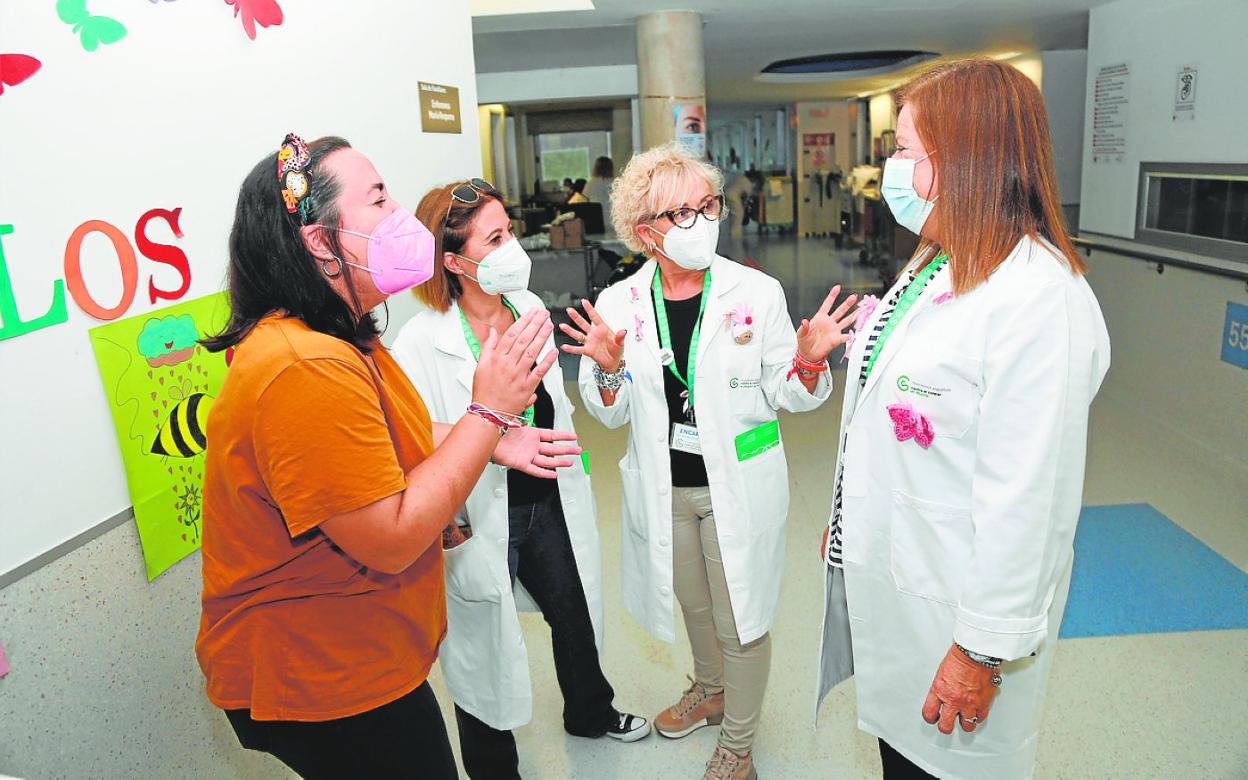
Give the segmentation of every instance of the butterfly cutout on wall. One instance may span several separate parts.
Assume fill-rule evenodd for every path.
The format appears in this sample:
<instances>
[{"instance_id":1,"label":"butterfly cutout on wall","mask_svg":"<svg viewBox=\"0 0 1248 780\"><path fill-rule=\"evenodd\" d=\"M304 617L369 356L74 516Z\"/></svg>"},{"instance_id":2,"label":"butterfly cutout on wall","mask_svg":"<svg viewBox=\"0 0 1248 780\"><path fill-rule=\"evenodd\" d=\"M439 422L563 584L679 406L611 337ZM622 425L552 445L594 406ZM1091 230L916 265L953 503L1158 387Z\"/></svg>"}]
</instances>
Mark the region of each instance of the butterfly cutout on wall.
<instances>
[{"instance_id":1,"label":"butterfly cutout on wall","mask_svg":"<svg viewBox=\"0 0 1248 780\"><path fill-rule=\"evenodd\" d=\"M256 39L256 24L265 27L280 25L283 20L283 14L277 0L225 0L227 5L234 5L234 17L239 17L245 32L252 41Z\"/></svg>"},{"instance_id":2,"label":"butterfly cutout on wall","mask_svg":"<svg viewBox=\"0 0 1248 780\"><path fill-rule=\"evenodd\" d=\"M41 68L42 63L34 57L22 54L10 53L0 55L0 94L3 94L5 86L16 86L27 79Z\"/></svg>"},{"instance_id":3,"label":"butterfly cutout on wall","mask_svg":"<svg viewBox=\"0 0 1248 780\"><path fill-rule=\"evenodd\" d=\"M121 22L106 16L93 15L86 9L86 0L57 0L56 9L59 18L65 23L73 26L73 32L79 35L81 44L86 51L94 52L101 43L106 45L115 43L126 36L127 30Z\"/></svg>"}]
</instances>

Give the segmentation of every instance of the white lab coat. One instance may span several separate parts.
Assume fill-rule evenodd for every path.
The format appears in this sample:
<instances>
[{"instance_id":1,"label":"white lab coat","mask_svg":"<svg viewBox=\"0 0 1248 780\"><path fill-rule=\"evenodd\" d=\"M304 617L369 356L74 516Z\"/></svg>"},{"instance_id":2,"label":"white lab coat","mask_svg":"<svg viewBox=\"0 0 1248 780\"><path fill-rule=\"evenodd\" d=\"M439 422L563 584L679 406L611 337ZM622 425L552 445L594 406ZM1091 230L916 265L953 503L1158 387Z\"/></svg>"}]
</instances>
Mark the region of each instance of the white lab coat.
<instances>
[{"instance_id":1,"label":"white lab coat","mask_svg":"<svg viewBox=\"0 0 1248 780\"><path fill-rule=\"evenodd\" d=\"M985 283L964 295L949 299L950 275L947 269L933 279L885 345L863 390L857 381L867 338L883 308L874 313L850 352L838 460L844 462L842 527L844 574L860 729L883 739L928 772L944 778L1018 778L1032 773L1047 679L1068 590L1084 474L1089 406L1109 366L1109 339L1099 306L1085 278L1072 274L1049 244L1025 238ZM921 710L938 666L953 641L975 651L1005 659L1004 682L986 720L972 733L942 734L922 720ZM930 420L936 436L926 451L913 440L898 442L886 406L905 401ZM837 680L828 677L837 660L824 657L818 689L819 700ZM842 644L829 623L825 627L825 650ZM836 605L825 603L825 616L837 613Z\"/></svg>"},{"instance_id":2,"label":"white lab coat","mask_svg":"<svg viewBox=\"0 0 1248 780\"><path fill-rule=\"evenodd\" d=\"M795 376L786 380L796 348L795 334L781 284L764 274L718 256L711 266L712 282L702 321L694 382L697 422L734 617L742 645L756 640L771 629L779 599L789 499L787 466L782 444L745 461L737 460L736 436L774 420L780 407L795 412L815 409L831 394L830 378L822 374L812 396ZM581 359L580 390L588 412L612 429L631 422L626 456L620 463L623 491L623 598L626 608L650 633L668 642L675 641L673 609L672 492L669 446L670 428L663 376L651 291L657 264L652 259L633 276L604 290L596 306L613 330L628 329L624 355L631 380L624 384L612 406L604 406L592 375L592 360ZM737 302L752 307L755 334L748 344L738 344L727 325L726 316Z\"/></svg>"},{"instance_id":3,"label":"white lab coat","mask_svg":"<svg viewBox=\"0 0 1248 780\"><path fill-rule=\"evenodd\" d=\"M455 703L486 724L498 730L511 730L531 721L532 697L527 653L517 615L517 607L535 609L531 597L510 580L507 557L509 536L507 469L490 464L460 511L472 526L473 536L461 545L444 553L448 630L439 652L441 667ZM434 422L455 423L469 406L476 363L467 344L456 303L446 312L426 311L412 318L402 329L391 350L425 402ZM589 477L580 464L559 470L557 479L561 502L598 645L601 651L603 618L600 551L595 508ZM554 404L554 429L572 432L572 407L557 363L542 381ZM536 295L525 291L505 295L520 313L544 306ZM542 352L555 348L551 337Z\"/></svg>"}]
</instances>

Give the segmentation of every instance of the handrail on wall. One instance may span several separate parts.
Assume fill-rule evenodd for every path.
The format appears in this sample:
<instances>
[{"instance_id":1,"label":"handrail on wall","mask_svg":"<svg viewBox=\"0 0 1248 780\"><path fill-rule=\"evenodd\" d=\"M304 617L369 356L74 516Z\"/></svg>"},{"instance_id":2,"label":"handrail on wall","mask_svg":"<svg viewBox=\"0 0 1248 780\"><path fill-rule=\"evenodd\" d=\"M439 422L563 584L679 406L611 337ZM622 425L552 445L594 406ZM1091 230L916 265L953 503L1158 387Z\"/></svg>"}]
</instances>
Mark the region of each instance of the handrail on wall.
<instances>
[{"instance_id":1,"label":"handrail on wall","mask_svg":"<svg viewBox=\"0 0 1248 780\"><path fill-rule=\"evenodd\" d=\"M1072 242L1088 254L1093 250L1104 251L1156 264L1158 273L1162 273L1166 264L1208 274L1234 279L1248 283L1248 269L1243 270L1222 268L1168 256L1100 242L1077 236L1072 236Z\"/></svg>"}]
</instances>

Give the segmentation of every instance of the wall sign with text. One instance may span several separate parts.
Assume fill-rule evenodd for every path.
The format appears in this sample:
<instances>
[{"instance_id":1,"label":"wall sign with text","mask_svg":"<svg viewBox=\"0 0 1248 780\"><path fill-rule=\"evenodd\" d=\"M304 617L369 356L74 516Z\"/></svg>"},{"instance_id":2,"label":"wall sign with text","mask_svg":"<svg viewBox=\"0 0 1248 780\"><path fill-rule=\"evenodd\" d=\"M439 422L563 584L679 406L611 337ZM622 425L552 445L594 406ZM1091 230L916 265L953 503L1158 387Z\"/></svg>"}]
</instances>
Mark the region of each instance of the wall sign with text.
<instances>
[{"instance_id":1,"label":"wall sign with text","mask_svg":"<svg viewBox=\"0 0 1248 780\"><path fill-rule=\"evenodd\" d=\"M1243 368L1248 369L1248 305L1228 302L1221 349L1221 361Z\"/></svg>"},{"instance_id":2,"label":"wall sign with text","mask_svg":"<svg viewBox=\"0 0 1248 780\"><path fill-rule=\"evenodd\" d=\"M419 82L419 97L422 131L429 133L448 133L457 134L462 132L459 92L458 87Z\"/></svg>"}]
</instances>

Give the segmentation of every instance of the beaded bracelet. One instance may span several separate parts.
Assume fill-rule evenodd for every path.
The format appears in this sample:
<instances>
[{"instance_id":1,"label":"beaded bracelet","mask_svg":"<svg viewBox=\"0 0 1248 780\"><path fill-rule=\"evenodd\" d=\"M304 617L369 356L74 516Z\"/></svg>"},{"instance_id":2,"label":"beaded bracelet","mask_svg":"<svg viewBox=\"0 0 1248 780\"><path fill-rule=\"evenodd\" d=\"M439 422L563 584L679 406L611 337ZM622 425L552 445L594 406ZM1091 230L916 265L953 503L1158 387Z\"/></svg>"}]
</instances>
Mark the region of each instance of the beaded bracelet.
<instances>
[{"instance_id":1,"label":"beaded bracelet","mask_svg":"<svg viewBox=\"0 0 1248 780\"><path fill-rule=\"evenodd\" d=\"M526 427L526 422L522 417L494 410L476 402L472 402L467 408L467 413L475 415L497 426L500 430L500 436L506 434L509 430Z\"/></svg>"}]
</instances>

